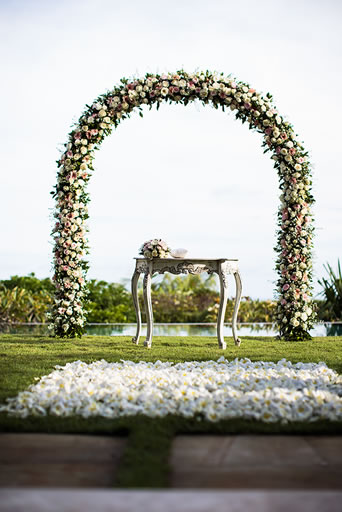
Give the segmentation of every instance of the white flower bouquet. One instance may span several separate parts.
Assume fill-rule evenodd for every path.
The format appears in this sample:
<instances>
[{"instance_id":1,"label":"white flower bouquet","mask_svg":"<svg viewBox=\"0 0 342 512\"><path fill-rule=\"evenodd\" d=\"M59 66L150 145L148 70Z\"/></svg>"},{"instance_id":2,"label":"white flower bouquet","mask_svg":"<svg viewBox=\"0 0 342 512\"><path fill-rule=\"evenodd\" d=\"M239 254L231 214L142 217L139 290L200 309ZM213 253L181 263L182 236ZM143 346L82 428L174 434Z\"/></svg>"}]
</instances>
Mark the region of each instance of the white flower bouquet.
<instances>
[{"instance_id":1,"label":"white flower bouquet","mask_svg":"<svg viewBox=\"0 0 342 512\"><path fill-rule=\"evenodd\" d=\"M166 242L160 239L152 239L143 243L143 245L141 246L139 254L143 255L146 259L161 258L166 258L170 257L170 253L171 249Z\"/></svg>"}]
</instances>

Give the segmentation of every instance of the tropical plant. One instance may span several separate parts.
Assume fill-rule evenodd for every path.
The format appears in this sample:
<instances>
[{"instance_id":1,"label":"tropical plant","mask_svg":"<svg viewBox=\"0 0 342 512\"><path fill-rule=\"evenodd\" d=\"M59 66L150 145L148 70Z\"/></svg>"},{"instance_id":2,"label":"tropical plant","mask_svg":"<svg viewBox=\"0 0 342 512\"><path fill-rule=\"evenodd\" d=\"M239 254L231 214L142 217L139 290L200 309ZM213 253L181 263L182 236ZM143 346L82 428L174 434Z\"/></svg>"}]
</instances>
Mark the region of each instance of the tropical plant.
<instances>
[{"instance_id":1,"label":"tropical plant","mask_svg":"<svg viewBox=\"0 0 342 512\"><path fill-rule=\"evenodd\" d=\"M333 321L336 320L342 320L342 276L340 262L338 258L337 272L336 274L329 263L323 266L329 276L327 278L323 277L321 280L317 280L323 289L321 293L324 297L324 301L321 303L319 315L321 319L325 319Z\"/></svg>"},{"instance_id":2,"label":"tropical plant","mask_svg":"<svg viewBox=\"0 0 342 512\"><path fill-rule=\"evenodd\" d=\"M40 323L44 323L46 320L46 314L52 303L52 295L50 295L44 290L40 290L34 293L18 286L9 289L2 286L0 289L0 324L22 323L20 322L31 323L35 322Z\"/></svg>"}]
</instances>

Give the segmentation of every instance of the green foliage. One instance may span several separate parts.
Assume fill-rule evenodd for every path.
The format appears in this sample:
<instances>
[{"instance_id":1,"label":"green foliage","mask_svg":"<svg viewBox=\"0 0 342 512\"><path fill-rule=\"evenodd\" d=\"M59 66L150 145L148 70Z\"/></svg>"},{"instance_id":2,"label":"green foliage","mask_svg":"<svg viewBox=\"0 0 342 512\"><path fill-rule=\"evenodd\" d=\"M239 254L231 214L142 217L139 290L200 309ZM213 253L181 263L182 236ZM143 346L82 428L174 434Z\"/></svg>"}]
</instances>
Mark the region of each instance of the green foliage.
<instances>
[{"instance_id":1,"label":"green foliage","mask_svg":"<svg viewBox=\"0 0 342 512\"><path fill-rule=\"evenodd\" d=\"M170 274L164 274L162 280L151 285L152 290L159 293L166 293L168 294L178 292L188 294L193 293L198 294L207 292L216 289L216 280L214 275L210 275L204 279L201 275L195 275L189 274L185 276L176 276L174 277Z\"/></svg>"},{"instance_id":2,"label":"green foliage","mask_svg":"<svg viewBox=\"0 0 342 512\"><path fill-rule=\"evenodd\" d=\"M8 324L20 322L33 322L44 323L46 320L46 314L52 302L51 296L44 290L40 290L35 292L31 292L23 288L20 288L16 286L16 287L8 289L0 286L0 324Z\"/></svg>"},{"instance_id":3,"label":"green foliage","mask_svg":"<svg viewBox=\"0 0 342 512\"><path fill-rule=\"evenodd\" d=\"M205 279L200 275L192 275L172 277L170 274L164 274L162 280L152 284L152 299L154 318L155 322L164 323L170 323L174 322L183 323L203 323L216 322L218 315L220 299L217 282L215 276L211 275ZM238 322L275 322L276 301L265 301L253 300L249 297L243 297L239 309ZM225 319L226 322L230 322L232 318L235 302L233 298L228 300ZM140 298L142 306L142 295Z\"/></svg>"},{"instance_id":4,"label":"green foliage","mask_svg":"<svg viewBox=\"0 0 342 512\"><path fill-rule=\"evenodd\" d=\"M34 273L31 273L27 276L13 276L8 280L4 280L0 281L0 290L5 288L11 290L15 288L19 288L34 293L42 291L52 295L54 293L55 289L53 282L48 278L40 279L36 277Z\"/></svg>"},{"instance_id":5,"label":"green foliage","mask_svg":"<svg viewBox=\"0 0 342 512\"><path fill-rule=\"evenodd\" d=\"M46 320L46 315L52 303L53 298L54 286L52 282L49 278L43 279L36 278L34 272L26 276L13 276L9 279L0 281L0 324L8 324L20 322L33 322L44 323Z\"/></svg>"},{"instance_id":6,"label":"green foliage","mask_svg":"<svg viewBox=\"0 0 342 512\"><path fill-rule=\"evenodd\" d=\"M89 293L88 298L88 306L89 311L88 318L88 323L118 323L135 322L135 314L130 292L127 291L124 286L120 284L110 283L103 281L92 280L88 282L88 289Z\"/></svg>"},{"instance_id":7,"label":"green foliage","mask_svg":"<svg viewBox=\"0 0 342 512\"><path fill-rule=\"evenodd\" d=\"M155 323L211 323L217 321L220 300L217 279L212 275L207 277L200 275L174 276L165 273L161 279L152 281L152 300ZM53 303L54 285L50 278L39 279L32 273L27 276L13 276L7 280L0 281L0 324L38 322L43 323L47 321L46 315ZM88 282L88 323L134 323L136 319L131 293L122 285L94 279ZM316 301L319 319L329 321L342 319L342 284L340 262L336 276L328 264L327 269L330 277L319 282L324 288L325 300ZM237 321L241 323L266 322L275 323L276 302L269 300L253 300L249 297L242 297ZM231 322L235 300L228 298L225 322ZM142 289L139 294L143 322L145 320Z\"/></svg>"},{"instance_id":8,"label":"green foliage","mask_svg":"<svg viewBox=\"0 0 342 512\"><path fill-rule=\"evenodd\" d=\"M324 267L328 275L328 278L323 278L318 281L324 290L320 294L324 296L324 300L319 305L319 315L320 319L331 321L342 320L342 275L340 262L338 258L338 270L336 274L328 262Z\"/></svg>"}]
</instances>

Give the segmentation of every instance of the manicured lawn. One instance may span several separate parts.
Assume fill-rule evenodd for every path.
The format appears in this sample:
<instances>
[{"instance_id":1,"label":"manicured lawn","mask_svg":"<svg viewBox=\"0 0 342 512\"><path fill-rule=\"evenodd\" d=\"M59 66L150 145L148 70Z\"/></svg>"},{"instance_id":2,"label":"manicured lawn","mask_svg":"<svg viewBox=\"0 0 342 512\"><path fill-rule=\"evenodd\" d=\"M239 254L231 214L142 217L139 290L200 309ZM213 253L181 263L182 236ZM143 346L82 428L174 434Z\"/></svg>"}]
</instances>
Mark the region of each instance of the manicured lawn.
<instances>
[{"instance_id":1,"label":"manicured lawn","mask_svg":"<svg viewBox=\"0 0 342 512\"><path fill-rule=\"evenodd\" d=\"M51 372L56 364L63 365L68 362L79 360L89 363L101 359L113 362L122 360L141 361L168 361L179 362L193 360L216 360L223 355L228 359L247 357L253 361L278 361L284 358L292 362L325 362L331 368L342 374L342 337L325 337L303 342L283 342L270 337L244 337L240 347L235 347L232 338L227 339L227 349L223 351L219 349L215 337L155 337L150 351L142 345L135 346L127 336L113 337L88 336L81 339L65 340L57 340L43 336L0 335L0 403L4 402L7 397L14 396L34 382L36 377L40 377ZM342 423L323 421L313 423L269 424L255 421L237 420L222 421L215 423L177 417L173 416L159 419L152 419L139 416L114 420L103 418L87 418L29 417L24 419L9 417L3 412L0 416L0 430L16 432L72 432L115 435L127 435L129 439L116 484L122 487L167 486L168 464L168 455L173 437L178 433L215 433L220 434L237 433L342 433Z\"/></svg>"},{"instance_id":2,"label":"manicured lawn","mask_svg":"<svg viewBox=\"0 0 342 512\"><path fill-rule=\"evenodd\" d=\"M342 374L342 337L329 337L315 338L311 341L295 342L278 341L270 337L244 337L240 347L235 346L232 338L227 338L227 349L223 351L219 349L216 338L212 337L154 337L151 351L143 346L142 342L137 346L132 343L130 337L124 336L113 337L107 336L86 336L81 339L63 340L57 340L44 336L0 335L0 403L8 397L13 396L34 382L34 378L50 373L57 364L61 365L76 360L81 360L87 363L101 359L114 362L124 359L136 362L142 361L170 361L177 362L193 360L202 361L211 359L216 360L223 355L229 360L246 357L254 361L277 361L284 358L292 362L326 362L328 366Z\"/></svg>"}]
</instances>

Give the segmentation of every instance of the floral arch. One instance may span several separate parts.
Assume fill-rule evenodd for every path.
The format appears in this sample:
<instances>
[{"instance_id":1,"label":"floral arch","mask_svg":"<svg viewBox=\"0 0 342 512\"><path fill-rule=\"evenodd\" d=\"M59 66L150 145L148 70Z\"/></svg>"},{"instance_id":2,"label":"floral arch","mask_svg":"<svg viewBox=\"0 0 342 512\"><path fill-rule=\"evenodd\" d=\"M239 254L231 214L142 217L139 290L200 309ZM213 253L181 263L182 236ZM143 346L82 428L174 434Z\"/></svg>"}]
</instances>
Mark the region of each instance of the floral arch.
<instances>
[{"instance_id":1,"label":"floral arch","mask_svg":"<svg viewBox=\"0 0 342 512\"><path fill-rule=\"evenodd\" d=\"M83 335L86 317L86 274L89 266L85 259L88 249L86 234L87 205L89 198L86 187L93 169L94 150L98 149L105 137L136 109L142 117L142 105L157 106L162 102L187 104L196 100L214 107L233 111L236 118L249 123L249 128L263 134L264 153L270 151L278 174L281 192L278 216L276 268L279 274L276 286L277 302L277 322L280 337L284 339L307 339L314 320L311 285L312 269L312 216L310 209L312 202L310 168L306 151L297 139L292 126L278 112L272 103L272 97L268 92L264 97L248 85L231 77L207 71L190 74L182 71L160 75L147 74L143 79L122 79L120 84L110 91L98 97L83 113L72 131L58 164L57 185L52 193L56 201L54 236L54 280L56 287L55 301L51 313L51 328L57 337L74 337Z\"/></svg>"}]
</instances>

